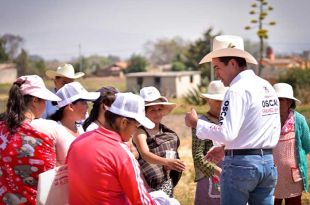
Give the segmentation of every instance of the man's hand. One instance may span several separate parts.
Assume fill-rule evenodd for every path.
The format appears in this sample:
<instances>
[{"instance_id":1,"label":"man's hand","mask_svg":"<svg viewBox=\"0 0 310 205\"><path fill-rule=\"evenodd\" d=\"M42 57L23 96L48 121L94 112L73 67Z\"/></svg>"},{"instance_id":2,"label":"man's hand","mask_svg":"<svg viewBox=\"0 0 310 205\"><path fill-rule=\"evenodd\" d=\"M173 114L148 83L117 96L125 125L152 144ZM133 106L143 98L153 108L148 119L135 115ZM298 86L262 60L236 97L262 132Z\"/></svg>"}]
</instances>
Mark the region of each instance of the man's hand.
<instances>
[{"instance_id":1,"label":"man's hand","mask_svg":"<svg viewBox=\"0 0 310 205\"><path fill-rule=\"evenodd\" d=\"M198 116L196 110L193 108L191 108L191 111L186 113L185 118L185 122L186 126L193 128L196 128L198 119Z\"/></svg>"},{"instance_id":2,"label":"man's hand","mask_svg":"<svg viewBox=\"0 0 310 205\"><path fill-rule=\"evenodd\" d=\"M223 160L224 158L224 146L214 146L212 147L211 147L207 153L206 158L208 160L214 163L218 163L218 162Z\"/></svg>"}]
</instances>

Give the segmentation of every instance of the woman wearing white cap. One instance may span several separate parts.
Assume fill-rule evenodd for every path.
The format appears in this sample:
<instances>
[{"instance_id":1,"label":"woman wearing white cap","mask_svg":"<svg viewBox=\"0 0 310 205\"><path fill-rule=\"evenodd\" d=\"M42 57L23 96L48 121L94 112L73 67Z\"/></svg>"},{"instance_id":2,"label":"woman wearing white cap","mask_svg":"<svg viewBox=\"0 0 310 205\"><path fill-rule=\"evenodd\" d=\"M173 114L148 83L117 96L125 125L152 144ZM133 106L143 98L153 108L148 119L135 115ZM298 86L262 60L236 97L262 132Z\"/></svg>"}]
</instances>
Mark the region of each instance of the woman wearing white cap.
<instances>
[{"instance_id":1,"label":"woman wearing white cap","mask_svg":"<svg viewBox=\"0 0 310 205\"><path fill-rule=\"evenodd\" d=\"M102 126L103 126L105 120L104 115L105 111L109 108L114 101L116 96L114 95L119 92L119 90L113 87L109 86L105 87L103 87L96 91L100 93L100 97L96 100L93 103L92 109L88 117L84 122L83 125L83 129L86 131L90 131L98 128Z\"/></svg>"},{"instance_id":2,"label":"woman wearing white cap","mask_svg":"<svg viewBox=\"0 0 310 205\"><path fill-rule=\"evenodd\" d=\"M273 150L274 159L278 172L278 181L275 190L275 205L281 205L284 198L285 200L285 205L301 205L301 199L302 191L308 192L308 173L307 156L310 152L310 135L308 126L304 116L294 110L296 106L296 102L299 103L300 101L294 97L291 85L284 83L278 83L273 86L279 98L280 104L280 108L281 126L282 126L280 138L278 144Z\"/></svg>"},{"instance_id":3,"label":"woman wearing white cap","mask_svg":"<svg viewBox=\"0 0 310 205\"><path fill-rule=\"evenodd\" d=\"M145 103L146 115L156 126L152 129L142 126L138 130L133 137L133 141L136 145L140 154L139 162L145 179L149 186L154 190L161 190L167 193L167 195L172 196L174 187L178 182L181 176L182 171L185 169L185 165L179 158L177 150L180 143L179 138L175 132L165 126L161 122L163 117L168 114L177 106L173 103L168 102L167 98L161 96L159 91L154 87L145 87L140 90L140 96L144 99ZM171 152L175 156L168 156Z\"/></svg>"},{"instance_id":4,"label":"woman wearing white cap","mask_svg":"<svg viewBox=\"0 0 310 205\"><path fill-rule=\"evenodd\" d=\"M195 170L195 182L197 182L195 198L195 205L220 205L220 196L218 179L221 171L220 165L211 162L205 159L205 155L214 144L211 140L202 140L197 138L196 134L196 130L194 127L192 130L192 152ZM225 94L227 89L220 80L210 82L207 93L201 94L202 97L206 99L209 106L209 110L205 114L200 117L200 119L214 123L219 125L219 118L221 109L221 105Z\"/></svg>"},{"instance_id":5,"label":"woman wearing white cap","mask_svg":"<svg viewBox=\"0 0 310 205\"><path fill-rule=\"evenodd\" d=\"M53 137L38 131L31 124L34 119L41 116L45 109L45 104L46 100L58 101L60 99L46 88L42 79L36 75L21 76L15 81L10 89L7 104L7 108L5 112L1 114L0 129L1 137L0 152L1 159L0 162L0 171L1 175L0 179L1 187L0 201L4 204L36 204L37 184L39 174L54 167L56 161L55 142Z\"/></svg>"},{"instance_id":6,"label":"woman wearing white cap","mask_svg":"<svg viewBox=\"0 0 310 205\"><path fill-rule=\"evenodd\" d=\"M51 119L58 122L58 123L66 128L68 135L67 133L68 138L74 138L85 132L84 131L82 125L77 122L85 119L87 112L88 106L86 101L93 101L100 97L100 92L89 92L78 82L73 82L65 85L57 91L56 95L62 100L57 102L56 101L58 109L50 118Z\"/></svg>"},{"instance_id":7,"label":"woman wearing white cap","mask_svg":"<svg viewBox=\"0 0 310 205\"><path fill-rule=\"evenodd\" d=\"M114 101L116 96L114 94L119 93L119 89L109 86L105 87L103 87L96 91L100 93L100 97L96 100L93 103L92 109L88 118L84 121L83 126L84 129L87 133L87 131L91 131L98 128L103 126L105 121L104 113L111 105ZM128 143L130 149L135 156L137 158L139 154L138 153L135 147L130 140Z\"/></svg>"},{"instance_id":8,"label":"woman wearing white cap","mask_svg":"<svg viewBox=\"0 0 310 205\"><path fill-rule=\"evenodd\" d=\"M153 205L154 203L144 185L141 175L138 163L130 151L128 146L123 142L127 142L136 131L139 124L151 129L155 126L145 115L144 101L140 96L130 93L118 93L115 100L111 106L105 113L105 120L104 125L92 131L87 132L80 136L72 143L69 151L67 160L68 164L69 190L69 203L72 204L128 204L137 204Z\"/></svg>"}]
</instances>

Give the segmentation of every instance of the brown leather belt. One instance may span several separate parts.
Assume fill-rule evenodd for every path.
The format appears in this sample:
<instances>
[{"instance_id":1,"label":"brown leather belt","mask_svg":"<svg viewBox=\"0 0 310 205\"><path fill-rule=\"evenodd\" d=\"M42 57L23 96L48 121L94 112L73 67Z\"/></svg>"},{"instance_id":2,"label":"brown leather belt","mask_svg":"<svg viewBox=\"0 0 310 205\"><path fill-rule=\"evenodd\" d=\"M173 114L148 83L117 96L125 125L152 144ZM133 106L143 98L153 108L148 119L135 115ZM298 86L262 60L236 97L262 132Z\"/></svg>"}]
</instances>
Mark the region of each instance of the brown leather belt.
<instances>
[{"instance_id":1,"label":"brown leather belt","mask_svg":"<svg viewBox=\"0 0 310 205\"><path fill-rule=\"evenodd\" d=\"M232 150L225 150L225 156L242 155L262 155L260 156L265 155L272 154L272 149L234 149Z\"/></svg>"}]
</instances>

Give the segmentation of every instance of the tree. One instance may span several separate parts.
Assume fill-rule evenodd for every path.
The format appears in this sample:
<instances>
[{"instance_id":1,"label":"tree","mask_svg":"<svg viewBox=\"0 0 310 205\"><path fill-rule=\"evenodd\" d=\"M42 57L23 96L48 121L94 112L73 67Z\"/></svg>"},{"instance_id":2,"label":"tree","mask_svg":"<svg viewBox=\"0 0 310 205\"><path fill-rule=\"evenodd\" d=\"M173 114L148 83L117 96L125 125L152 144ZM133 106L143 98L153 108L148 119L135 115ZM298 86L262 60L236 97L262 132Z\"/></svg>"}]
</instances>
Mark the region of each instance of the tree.
<instances>
[{"instance_id":1,"label":"tree","mask_svg":"<svg viewBox=\"0 0 310 205\"><path fill-rule=\"evenodd\" d=\"M186 70L186 66L183 62L177 61L173 62L172 65L171 70L174 71L182 71Z\"/></svg>"},{"instance_id":2,"label":"tree","mask_svg":"<svg viewBox=\"0 0 310 205\"><path fill-rule=\"evenodd\" d=\"M126 73L138 72L142 72L146 71L146 67L148 63L145 57L144 57L140 55L133 54L129 60L128 62L128 66L126 70Z\"/></svg>"},{"instance_id":3,"label":"tree","mask_svg":"<svg viewBox=\"0 0 310 205\"><path fill-rule=\"evenodd\" d=\"M94 72L96 69L105 68L111 65L112 64L120 61L120 59L118 56L110 55L106 56L92 55L88 57L86 57L82 56L74 61L72 63L76 71L83 72L87 73L85 74L90 74Z\"/></svg>"},{"instance_id":4,"label":"tree","mask_svg":"<svg viewBox=\"0 0 310 205\"><path fill-rule=\"evenodd\" d=\"M73 62L73 66L76 72L78 71L79 72L86 72L87 74L87 71L90 67L89 59L83 56L81 56L74 64Z\"/></svg>"},{"instance_id":5,"label":"tree","mask_svg":"<svg viewBox=\"0 0 310 205\"><path fill-rule=\"evenodd\" d=\"M211 68L210 64L207 63L199 65L199 63L204 56L211 51L211 44L214 37L221 34L220 32L216 34L211 34L213 33L213 29L211 26L203 35L203 37L194 42L195 43L190 44L189 48L185 56L185 61L184 63L188 69L189 70L201 70L202 72L202 77L204 82L207 81L212 78L211 75Z\"/></svg>"},{"instance_id":6,"label":"tree","mask_svg":"<svg viewBox=\"0 0 310 205\"><path fill-rule=\"evenodd\" d=\"M0 63L4 63L8 61L9 60L9 56L6 52L4 46L3 40L0 38Z\"/></svg>"},{"instance_id":7,"label":"tree","mask_svg":"<svg viewBox=\"0 0 310 205\"><path fill-rule=\"evenodd\" d=\"M176 37L172 39L160 39L155 42L150 41L145 44L144 46L145 52L151 64L158 65L163 65L172 63L173 59L177 56L175 55L184 54L186 52L188 45L183 39L179 37Z\"/></svg>"},{"instance_id":8,"label":"tree","mask_svg":"<svg viewBox=\"0 0 310 205\"><path fill-rule=\"evenodd\" d=\"M19 76L25 75L27 74L27 70L28 70L30 62L28 58L28 54L27 54L26 50L22 49L20 54L17 57L15 61L17 67L18 75Z\"/></svg>"},{"instance_id":9,"label":"tree","mask_svg":"<svg viewBox=\"0 0 310 205\"><path fill-rule=\"evenodd\" d=\"M120 57L118 56L112 55L108 55L107 58L111 63L115 63L121 61Z\"/></svg>"},{"instance_id":10,"label":"tree","mask_svg":"<svg viewBox=\"0 0 310 205\"><path fill-rule=\"evenodd\" d=\"M21 51L23 42L24 42L23 38L17 35L9 34L4 34L1 38L3 45L4 48L6 52L9 56L10 59L15 59Z\"/></svg>"},{"instance_id":11,"label":"tree","mask_svg":"<svg viewBox=\"0 0 310 205\"><path fill-rule=\"evenodd\" d=\"M43 59L41 59L37 61L33 61L33 60L31 61L32 67L31 65L32 69L31 73L27 73L30 74L31 74L35 73L41 76L45 76L46 65Z\"/></svg>"},{"instance_id":12,"label":"tree","mask_svg":"<svg viewBox=\"0 0 310 205\"><path fill-rule=\"evenodd\" d=\"M268 30L263 26L266 25L264 22L265 21L268 14L268 11L272 11L273 9L273 7L272 6L268 6L268 4L267 0L257 0L259 3L259 5L255 4L257 3L254 3L250 6L254 9L249 12L252 15L257 15L256 18L253 19L252 18L251 23L259 26L253 26L255 27L246 26L245 29L248 30L249 30L253 28L257 28L257 34L260 40L260 47L258 75L261 75L263 67L262 63L264 50L264 39L268 39ZM272 21L268 23L268 25L273 26L277 23L274 21Z\"/></svg>"}]
</instances>

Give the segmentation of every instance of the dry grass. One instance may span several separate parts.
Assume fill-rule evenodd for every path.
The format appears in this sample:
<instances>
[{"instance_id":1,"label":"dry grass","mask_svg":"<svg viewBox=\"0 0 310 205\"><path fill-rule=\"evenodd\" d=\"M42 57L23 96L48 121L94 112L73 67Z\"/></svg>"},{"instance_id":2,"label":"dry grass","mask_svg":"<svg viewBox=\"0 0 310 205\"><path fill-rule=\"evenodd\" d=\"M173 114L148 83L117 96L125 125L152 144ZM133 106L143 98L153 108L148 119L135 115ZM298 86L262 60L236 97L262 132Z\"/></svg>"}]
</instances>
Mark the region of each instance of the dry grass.
<instances>
[{"instance_id":1,"label":"dry grass","mask_svg":"<svg viewBox=\"0 0 310 205\"><path fill-rule=\"evenodd\" d=\"M179 182L175 189L175 194L174 192L175 197L179 200L182 205L190 205L194 204L195 191L194 174L194 170L192 157L191 150L191 132L189 128L185 126L184 121L184 114L173 114L164 118L163 123L177 132L180 138L181 142L180 149L179 147L180 158L185 162L186 166L186 170L183 172L182 177ZM310 193L303 193L302 198L302 205L310 205ZM310 156L308 159L310 165L310 158ZM310 173L310 166L309 167L309 175Z\"/></svg>"}]
</instances>

